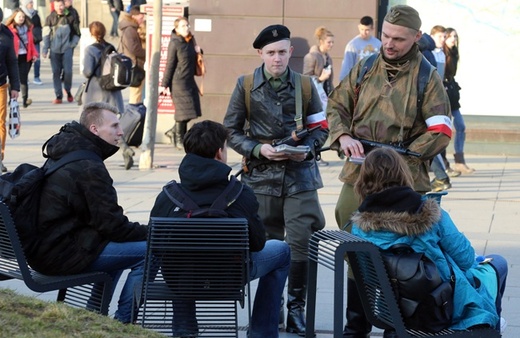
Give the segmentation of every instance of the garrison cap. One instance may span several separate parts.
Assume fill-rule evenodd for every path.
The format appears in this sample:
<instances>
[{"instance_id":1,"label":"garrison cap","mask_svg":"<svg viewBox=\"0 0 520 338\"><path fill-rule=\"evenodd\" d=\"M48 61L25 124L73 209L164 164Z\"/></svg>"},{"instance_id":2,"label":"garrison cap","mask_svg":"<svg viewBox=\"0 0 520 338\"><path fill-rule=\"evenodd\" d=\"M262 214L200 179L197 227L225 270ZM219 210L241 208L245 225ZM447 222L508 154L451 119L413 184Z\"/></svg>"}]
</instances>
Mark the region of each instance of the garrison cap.
<instances>
[{"instance_id":1,"label":"garrison cap","mask_svg":"<svg viewBox=\"0 0 520 338\"><path fill-rule=\"evenodd\" d=\"M417 11L413 8L409 6L405 5L396 5L391 8L384 18L384 20L392 24L410 28L418 31L421 27L422 22Z\"/></svg>"},{"instance_id":2,"label":"garrison cap","mask_svg":"<svg viewBox=\"0 0 520 338\"><path fill-rule=\"evenodd\" d=\"M275 25L271 25L263 29L256 38L252 45L256 49L261 49L265 46L271 43L286 39L290 39L290 31L286 26L277 24Z\"/></svg>"}]
</instances>

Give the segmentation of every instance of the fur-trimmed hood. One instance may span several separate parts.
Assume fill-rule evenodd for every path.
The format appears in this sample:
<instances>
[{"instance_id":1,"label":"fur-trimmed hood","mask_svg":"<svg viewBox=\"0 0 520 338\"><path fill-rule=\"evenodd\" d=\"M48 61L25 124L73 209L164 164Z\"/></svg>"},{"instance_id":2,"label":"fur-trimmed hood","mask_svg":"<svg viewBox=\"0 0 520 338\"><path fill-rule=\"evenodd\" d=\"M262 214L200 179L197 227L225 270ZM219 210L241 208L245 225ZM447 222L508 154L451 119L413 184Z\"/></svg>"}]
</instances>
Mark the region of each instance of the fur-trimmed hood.
<instances>
[{"instance_id":1,"label":"fur-trimmed hood","mask_svg":"<svg viewBox=\"0 0 520 338\"><path fill-rule=\"evenodd\" d=\"M408 236L416 236L424 233L428 231L440 220L441 214L441 209L437 201L433 199L422 199L421 195L415 193L411 188L390 188L380 193L371 195L366 199L352 218L352 222L365 232L374 231L389 231ZM403 208L402 203L412 207L407 208Z\"/></svg>"}]
</instances>

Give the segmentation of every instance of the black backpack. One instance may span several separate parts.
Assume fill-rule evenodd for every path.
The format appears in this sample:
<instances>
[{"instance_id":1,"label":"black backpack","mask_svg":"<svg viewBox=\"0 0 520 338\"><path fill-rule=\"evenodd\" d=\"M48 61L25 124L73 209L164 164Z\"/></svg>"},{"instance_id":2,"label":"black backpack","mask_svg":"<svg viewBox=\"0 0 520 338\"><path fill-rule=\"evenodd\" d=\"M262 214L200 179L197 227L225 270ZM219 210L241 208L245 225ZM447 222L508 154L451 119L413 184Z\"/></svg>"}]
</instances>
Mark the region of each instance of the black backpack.
<instances>
[{"instance_id":1,"label":"black backpack","mask_svg":"<svg viewBox=\"0 0 520 338\"><path fill-rule=\"evenodd\" d=\"M99 63L101 70L101 75L99 81L100 87L105 90L110 91L121 90L126 88L131 85L133 63L129 57L121 53L118 53L113 45L109 44L105 46L96 42L94 46L101 50L101 57Z\"/></svg>"},{"instance_id":2,"label":"black backpack","mask_svg":"<svg viewBox=\"0 0 520 338\"><path fill-rule=\"evenodd\" d=\"M225 210L236 201L243 189L243 185L235 176L231 176L230 180L227 186L211 205L211 206L202 208L191 199L183 190L180 184L173 180L163 187L164 192L173 203L186 213L186 218L222 218L230 216Z\"/></svg>"},{"instance_id":3,"label":"black backpack","mask_svg":"<svg viewBox=\"0 0 520 338\"><path fill-rule=\"evenodd\" d=\"M407 328L436 333L451 326L453 311L453 285L449 282L443 282L435 263L422 253L417 253L408 244L397 244L382 252L382 257Z\"/></svg>"},{"instance_id":4,"label":"black backpack","mask_svg":"<svg viewBox=\"0 0 520 338\"><path fill-rule=\"evenodd\" d=\"M9 208L21 242L25 252L30 252L32 247L36 246L39 237L37 228L38 222L38 216L41 192L45 178L53 173L62 166L75 161L86 159L101 161L103 160L95 153L87 150L79 150L68 153L59 160L53 163L48 163L49 160L41 167L26 163L21 164L11 173L7 173L0 176L0 201L6 204Z\"/></svg>"}]
</instances>

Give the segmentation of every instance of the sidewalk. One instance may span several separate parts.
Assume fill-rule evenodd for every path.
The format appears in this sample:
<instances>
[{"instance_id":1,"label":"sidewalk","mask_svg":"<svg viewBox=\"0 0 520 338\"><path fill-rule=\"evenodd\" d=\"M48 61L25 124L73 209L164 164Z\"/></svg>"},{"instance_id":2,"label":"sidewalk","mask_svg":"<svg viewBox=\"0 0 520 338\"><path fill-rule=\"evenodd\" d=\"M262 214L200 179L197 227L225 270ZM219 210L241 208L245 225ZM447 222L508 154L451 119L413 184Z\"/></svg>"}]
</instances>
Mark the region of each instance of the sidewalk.
<instances>
[{"instance_id":1,"label":"sidewalk","mask_svg":"<svg viewBox=\"0 0 520 338\"><path fill-rule=\"evenodd\" d=\"M509 263L509 272L508 285L503 301L503 316L508 320L508 327L503 337L508 338L520 337L520 308L517 304L520 300L520 157L466 155L467 162L477 170L473 175L462 176L452 179L453 188L449 190L449 194L443 198L442 205L451 215L460 230L466 234L479 254L498 253L506 257ZM30 83L30 96L34 103L27 109L21 108L22 129L21 136L13 140L8 138L4 163L11 170L24 161L42 165L41 145L65 123L79 118L79 108L75 103L51 104L54 97L51 81L48 59L42 66L42 87ZM129 171L124 170L122 156L120 152L105 161L110 172L119 195L119 202L131 220L147 223L150 211L157 195L164 184L170 180L178 178L177 169L183 155L170 145L158 144L155 149L152 170L139 170L137 166L140 150L136 150L136 165ZM331 151L323 154L324 159L331 162L329 166L320 168L325 187L319 191L320 199L326 218L328 229L336 229L334 217L334 208L342 185L337 178L343 164ZM316 317L317 338L331 337L333 301L332 272L320 267L318 278L318 291ZM16 289L19 293L33 295L46 300L55 300L55 293L37 294L30 292L21 281L5 281L0 283L0 287ZM229 151L229 165L233 167L233 174L239 170L240 158L236 153ZM73 94L83 79L75 73L74 78ZM112 301L110 313L115 311L117 304L117 298ZM282 333L280 337L298 337L293 334ZM378 337L382 335L380 330L376 330L371 336ZM33 80L32 70L29 79ZM114 294L119 295L120 288ZM242 317L240 323L245 322Z\"/></svg>"}]
</instances>

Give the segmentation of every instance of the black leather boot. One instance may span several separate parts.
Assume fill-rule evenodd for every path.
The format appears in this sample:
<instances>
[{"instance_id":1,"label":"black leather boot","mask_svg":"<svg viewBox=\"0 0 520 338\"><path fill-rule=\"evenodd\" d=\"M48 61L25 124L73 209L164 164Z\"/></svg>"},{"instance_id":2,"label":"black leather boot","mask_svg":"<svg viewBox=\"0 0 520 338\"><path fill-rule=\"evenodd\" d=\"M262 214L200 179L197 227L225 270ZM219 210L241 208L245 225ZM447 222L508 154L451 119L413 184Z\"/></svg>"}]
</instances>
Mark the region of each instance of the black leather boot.
<instances>
[{"instance_id":1,"label":"black leather boot","mask_svg":"<svg viewBox=\"0 0 520 338\"><path fill-rule=\"evenodd\" d=\"M169 138L170 142L170 144L172 144L176 147L175 129L175 127L172 127L165 132L165 136L167 136Z\"/></svg>"},{"instance_id":2,"label":"black leather boot","mask_svg":"<svg viewBox=\"0 0 520 338\"><path fill-rule=\"evenodd\" d=\"M347 323L344 328L343 335L344 338L369 338L372 326L367 320L361 301L359 297L357 288L354 280L348 277L347 282L347 302L346 315Z\"/></svg>"},{"instance_id":3,"label":"black leather boot","mask_svg":"<svg viewBox=\"0 0 520 338\"><path fill-rule=\"evenodd\" d=\"M174 128L174 140L175 146L178 150L182 150L184 149L183 144L183 139L187 129L187 124L186 120L181 122L176 122Z\"/></svg>"},{"instance_id":4,"label":"black leather boot","mask_svg":"<svg viewBox=\"0 0 520 338\"><path fill-rule=\"evenodd\" d=\"M304 261L291 261L291 263L288 280L288 291L287 306L288 310L286 327L286 331L290 333L295 333L302 337L305 336L306 325L305 320L305 309L307 286L307 280L308 262Z\"/></svg>"}]
</instances>

